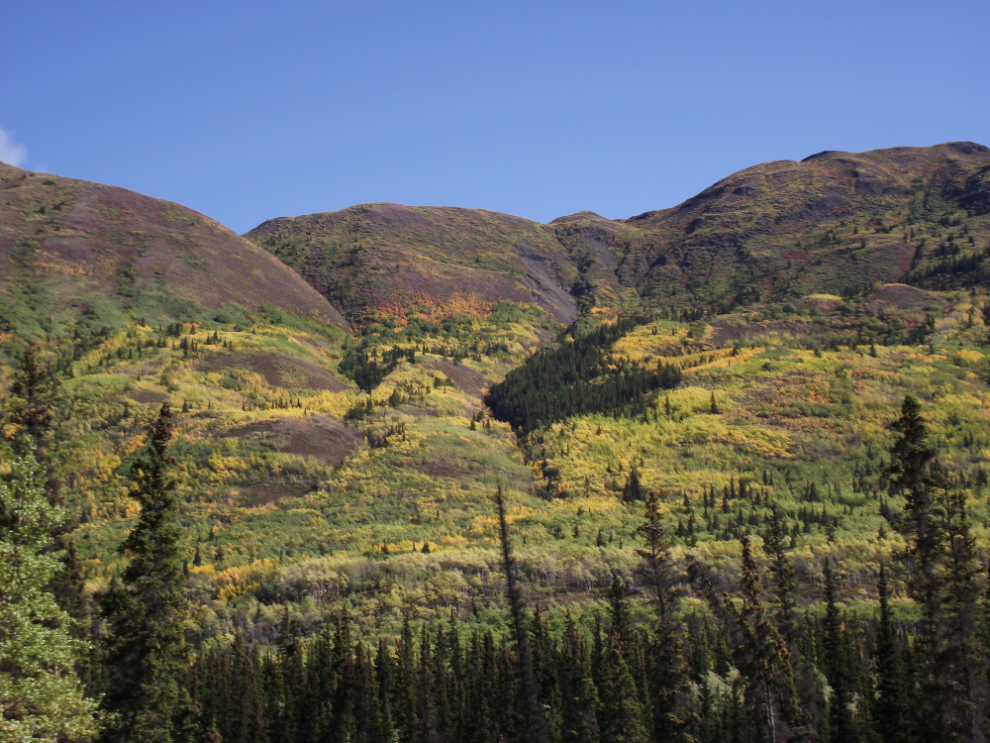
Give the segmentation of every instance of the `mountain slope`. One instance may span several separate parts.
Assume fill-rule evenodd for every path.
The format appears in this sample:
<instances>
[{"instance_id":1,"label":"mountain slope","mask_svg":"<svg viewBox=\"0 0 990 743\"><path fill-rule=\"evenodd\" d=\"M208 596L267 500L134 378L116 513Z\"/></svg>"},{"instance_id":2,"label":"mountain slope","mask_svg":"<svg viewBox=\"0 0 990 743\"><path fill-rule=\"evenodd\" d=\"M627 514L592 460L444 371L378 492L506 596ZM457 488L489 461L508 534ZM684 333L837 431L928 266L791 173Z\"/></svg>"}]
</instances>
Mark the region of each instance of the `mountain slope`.
<instances>
[{"instance_id":1,"label":"mountain slope","mask_svg":"<svg viewBox=\"0 0 990 743\"><path fill-rule=\"evenodd\" d=\"M815 292L858 294L875 284L913 278L924 285L928 270L947 254L962 257L980 253L990 234L990 149L971 143L953 143L926 148L896 148L862 153L824 152L799 162L781 161L763 164L735 173L678 206L615 222L607 239L619 257L621 281L636 286L644 296L659 298L681 294L701 303L757 302L759 292L784 300ZM571 229L588 226L587 220L571 220ZM958 252L943 243L959 241ZM961 283L979 282L973 277Z\"/></svg>"},{"instance_id":2,"label":"mountain slope","mask_svg":"<svg viewBox=\"0 0 990 743\"><path fill-rule=\"evenodd\" d=\"M187 317L204 308L221 308L231 303L250 310L266 304L328 324L345 325L341 315L292 271L264 251L210 219L186 207L121 189L84 181L29 172L0 163L0 284L4 297L0 325L29 327L40 321L42 326L73 322L81 313L110 326L120 326L123 316L157 318Z\"/></svg>"},{"instance_id":3,"label":"mountain slope","mask_svg":"<svg viewBox=\"0 0 990 743\"><path fill-rule=\"evenodd\" d=\"M817 292L856 295L878 284L907 280L931 288L981 282L983 250L990 233L990 149L973 143L952 143L926 148L903 147L862 153L824 152L802 160L766 163L734 173L679 206L613 221L585 211L543 225L516 217L479 210L375 204L356 206L342 211L270 220L245 235L296 269L316 288L352 318L395 314L492 303L505 299L538 304L564 322L597 306L627 305L632 288L649 304L704 305L722 311L766 297L784 301Z\"/></svg>"},{"instance_id":4,"label":"mountain slope","mask_svg":"<svg viewBox=\"0 0 990 743\"><path fill-rule=\"evenodd\" d=\"M557 240L554 228L513 216L480 210L443 207L414 207L381 203L350 207L341 211L270 220L247 233L248 237L300 272L313 286L350 317L358 319L374 315L402 315L410 311L445 314L462 309L484 309L504 300L535 304L565 322L577 316L583 256L575 255Z\"/></svg>"}]
</instances>

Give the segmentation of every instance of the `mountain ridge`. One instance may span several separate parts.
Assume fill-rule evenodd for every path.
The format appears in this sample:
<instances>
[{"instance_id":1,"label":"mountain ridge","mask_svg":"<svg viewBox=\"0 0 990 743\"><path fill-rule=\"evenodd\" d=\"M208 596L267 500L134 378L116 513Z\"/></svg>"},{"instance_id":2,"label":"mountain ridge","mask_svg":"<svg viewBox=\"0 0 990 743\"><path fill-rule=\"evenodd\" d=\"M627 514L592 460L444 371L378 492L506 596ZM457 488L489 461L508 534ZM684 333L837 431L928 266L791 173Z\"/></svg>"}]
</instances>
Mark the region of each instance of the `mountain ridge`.
<instances>
[{"instance_id":1,"label":"mountain ridge","mask_svg":"<svg viewBox=\"0 0 990 743\"><path fill-rule=\"evenodd\" d=\"M381 287L395 289L399 297L410 298L414 275L421 277L427 304L438 301L448 286L425 281L427 261L460 267L473 287L477 276L463 255L495 257L487 276L509 300L526 301L526 293L513 283L522 278L534 301L565 322L597 306L628 306L628 289L653 302L720 305L725 310L765 292L777 299L795 299L810 292L859 293L875 285L903 280L907 271L927 262L916 242L891 236L890 225L874 224L882 216L908 225L924 212L952 212L962 208L978 218L990 210L990 148L970 142L952 142L930 147L897 147L858 153L822 151L800 161L780 160L751 166L722 179L678 205L612 221L588 210L562 216L543 224L510 215L457 207L413 207L384 203L358 205L342 210L269 220L245 234L294 268L352 319L396 311L381 300ZM375 292L361 271L390 261L403 266L405 276L382 276ZM349 246L365 251L361 261L344 255ZM433 229L433 242L426 251L424 229ZM808 241L822 242L824 228L829 242L808 250ZM490 221L500 222L499 235L489 231ZM975 228L982 239L986 225ZM860 229L873 232L867 241Z\"/></svg>"}]
</instances>

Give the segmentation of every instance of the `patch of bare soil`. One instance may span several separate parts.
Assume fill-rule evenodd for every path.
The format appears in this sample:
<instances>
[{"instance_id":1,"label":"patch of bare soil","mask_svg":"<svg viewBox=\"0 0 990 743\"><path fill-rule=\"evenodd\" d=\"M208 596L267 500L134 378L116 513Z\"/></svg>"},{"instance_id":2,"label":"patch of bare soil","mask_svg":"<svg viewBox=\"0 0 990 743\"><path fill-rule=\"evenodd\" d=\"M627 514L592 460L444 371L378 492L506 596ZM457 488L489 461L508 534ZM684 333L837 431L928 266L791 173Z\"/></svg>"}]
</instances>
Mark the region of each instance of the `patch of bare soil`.
<instances>
[{"instance_id":1,"label":"patch of bare soil","mask_svg":"<svg viewBox=\"0 0 990 743\"><path fill-rule=\"evenodd\" d=\"M256 507L277 502L284 499L300 497L312 489L312 483L297 481L282 482L255 485L240 489L239 505L246 507Z\"/></svg>"},{"instance_id":2,"label":"patch of bare soil","mask_svg":"<svg viewBox=\"0 0 990 743\"><path fill-rule=\"evenodd\" d=\"M430 369L434 369L442 372L463 391L481 398L483 389L488 385L488 381L479 373L462 365L455 364L449 361L432 361L425 366Z\"/></svg>"},{"instance_id":3,"label":"patch of bare soil","mask_svg":"<svg viewBox=\"0 0 990 743\"><path fill-rule=\"evenodd\" d=\"M891 304L900 309L920 311L931 305L942 307L945 303L944 299L934 293L909 285L897 283L883 284L879 291L869 296L867 300L867 309L875 313L880 310L879 303Z\"/></svg>"},{"instance_id":4,"label":"patch of bare soil","mask_svg":"<svg viewBox=\"0 0 990 743\"><path fill-rule=\"evenodd\" d=\"M455 479L460 479L470 474L470 470L450 462L437 460L423 463L417 466L418 470L431 477L445 477Z\"/></svg>"},{"instance_id":5,"label":"patch of bare soil","mask_svg":"<svg viewBox=\"0 0 990 743\"><path fill-rule=\"evenodd\" d=\"M167 399L167 395L153 390L141 389L134 392L131 396L132 399L137 402L143 404L159 404L165 402Z\"/></svg>"},{"instance_id":6,"label":"patch of bare soil","mask_svg":"<svg viewBox=\"0 0 990 743\"><path fill-rule=\"evenodd\" d=\"M348 389L347 383L312 362L290 357L278 357L268 354L254 354L248 355L215 353L197 364L197 370L203 372L216 372L229 368L242 368L260 374L270 386L291 389L310 389L336 392Z\"/></svg>"},{"instance_id":7,"label":"patch of bare soil","mask_svg":"<svg viewBox=\"0 0 990 743\"><path fill-rule=\"evenodd\" d=\"M527 270L527 274L523 280L524 285L536 294L536 303L549 312L558 320L562 322L571 322L577 315L576 299L558 283L552 274L552 263L550 259L537 253L522 254L520 257Z\"/></svg>"},{"instance_id":8,"label":"patch of bare soil","mask_svg":"<svg viewBox=\"0 0 990 743\"><path fill-rule=\"evenodd\" d=\"M356 433L337 421L325 416L314 415L295 418L285 418L256 421L228 432L226 437L253 440L277 452L314 457L335 466L359 450L360 440Z\"/></svg>"}]
</instances>

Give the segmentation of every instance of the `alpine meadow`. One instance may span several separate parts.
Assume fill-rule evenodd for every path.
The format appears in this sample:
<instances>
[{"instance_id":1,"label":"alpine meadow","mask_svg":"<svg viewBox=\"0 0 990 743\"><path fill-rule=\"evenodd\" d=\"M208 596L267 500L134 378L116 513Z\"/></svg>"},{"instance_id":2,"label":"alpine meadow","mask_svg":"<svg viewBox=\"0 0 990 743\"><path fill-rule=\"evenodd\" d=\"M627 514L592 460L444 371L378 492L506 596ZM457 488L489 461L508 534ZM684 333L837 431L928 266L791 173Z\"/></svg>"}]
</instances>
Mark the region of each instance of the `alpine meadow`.
<instances>
[{"instance_id":1,"label":"alpine meadow","mask_svg":"<svg viewBox=\"0 0 990 743\"><path fill-rule=\"evenodd\" d=\"M990 148L956 142L769 162L732 174L678 206L615 221L584 211L544 224L486 210L377 203L265 222L241 236L189 208L114 187L0 165L0 743L32 741L271 743L750 743L906 743L987 740L990 720Z\"/></svg>"}]
</instances>

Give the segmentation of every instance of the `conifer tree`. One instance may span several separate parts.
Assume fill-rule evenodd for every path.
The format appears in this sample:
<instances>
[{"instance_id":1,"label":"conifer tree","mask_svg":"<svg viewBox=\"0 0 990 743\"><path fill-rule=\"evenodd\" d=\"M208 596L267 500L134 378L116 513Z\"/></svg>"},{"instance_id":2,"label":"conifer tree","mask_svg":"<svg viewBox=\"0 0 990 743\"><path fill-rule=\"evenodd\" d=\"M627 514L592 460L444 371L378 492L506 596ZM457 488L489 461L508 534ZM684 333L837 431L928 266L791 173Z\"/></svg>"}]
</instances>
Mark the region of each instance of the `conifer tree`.
<instances>
[{"instance_id":1,"label":"conifer tree","mask_svg":"<svg viewBox=\"0 0 990 743\"><path fill-rule=\"evenodd\" d=\"M525 716L525 738L533 743L544 743L548 740L545 715L539 700L532 656L530 652L523 600L518 586L506 515L504 497L499 485L495 498L499 519L503 564L506 580L506 589L514 624L516 643L516 652L522 695L521 703Z\"/></svg>"},{"instance_id":2,"label":"conifer tree","mask_svg":"<svg viewBox=\"0 0 990 743\"><path fill-rule=\"evenodd\" d=\"M948 740L975 741L980 739L986 710L987 686L986 682L987 666L979 651L977 606L979 563L977 559L975 538L970 531L965 492L944 487L941 500L944 517L941 527L945 546L944 588L940 601L942 616L938 628L939 633L936 672L942 698L943 725Z\"/></svg>"},{"instance_id":3,"label":"conifer tree","mask_svg":"<svg viewBox=\"0 0 990 743\"><path fill-rule=\"evenodd\" d=\"M644 511L644 520L637 531L645 539L645 547L636 551L643 560L642 570L653 591L657 614L654 640L650 648L649 668L650 674L650 696L654 739L672 741L683 739L687 735L693 715L688 706L688 670L684 658L683 629L673 617L670 608L674 598L673 591L676 582L668 539L659 508L659 493L650 492Z\"/></svg>"},{"instance_id":4,"label":"conifer tree","mask_svg":"<svg viewBox=\"0 0 990 743\"><path fill-rule=\"evenodd\" d=\"M794 638L793 616L792 615L794 600L792 595L795 588L795 570L787 553L789 548L788 531L787 526L776 504L771 506L771 518L767 528L764 547L771 559L775 586L780 610L780 623L784 637L790 645Z\"/></svg>"},{"instance_id":5,"label":"conifer tree","mask_svg":"<svg viewBox=\"0 0 990 743\"><path fill-rule=\"evenodd\" d=\"M611 635L605 644L602 675L599 691L600 702L597 714L601 743L645 743L649 738L643 722L644 711L640 701L635 682L623 654L622 640L616 635Z\"/></svg>"},{"instance_id":6,"label":"conifer tree","mask_svg":"<svg viewBox=\"0 0 990 743\"><path fill-rule=\"evenodd\" d=\"M121 545L120 551L130 559L119 587L105 598L105 611L109 633L107 652L109 690L104 703L110 717L106 738L115 741L154 741L164 743L171 741L185 728L190 709L188 695L180 685L185 653L182 624L186 611L182 565L179 552L178 502L174 493L175 482L169 476L170 459L167 449L173 433L171 409L165 402L150 433L146 450L131 468L133 482L132 495L142 508L138 523Z\"/></svg>"},{"instance_id":7,"label":"conifer tree","mask_svg":"<svg viewBox=\"0 0 990 743\"><path fill-rule=\"evenodd\" d=\"M915 398L908 394L903 401L900 418L891 425L898 435L890 451L891 460L887 470L892 494L903 492L907 500L905 517L899 525L908 543L908 557L917 561L916 569L912 571L910 584L925 613L925 627L926 641L931 642L934 636L937 612L938 586L936 563L941 540L932 497L933 475L931 470L936 451L927 444L927 428L920 414L920 406Z\"/></svg>"},{"instance_id":8,"label":"conifer tree","mask_svg":"<svg viewBox=\"0 0 990 743\"><path fill-rule=\"evenodd\" d=\"M852 697L852 691L844 649L842 622L836 602L834 577L832 572L830 560L826 557L823 569L825 588L826 612L823 622L823 646L824 670L832 691L829 703L829 729L832 741L853 743L858 740L849 708Z\"/></svg>"},{"instance_id":9,"label":"conifer tree","mask_svg":"<svg viewBox=\"0 0 990 743\"><path fill-rule=\"evenodd\" d=\"M561 662L561 674L562 678L560 740L570 743L593 743L599 739L599 728L596 715L598 700L597 692L588 672L588 655L587 650L577 631L574 621L568 613Z\"/></svg>"},{"instance_id":10,"label":"conifer tree","mask_svg":"<svg viewBox=\"0 0 990 743\"><path fill-rule=\"evenodd\" d=\"M920 404L909 394L903 401L900 417L891 425L897 436L890 450L891 460L886 472L889 478L889 490L891 494L903 493L906 499L905 513L896 524L907 544L901 557L907 568L907 585L910 596L918 603L922 613L917 651L920 656L914 658L914 682L919 692L912 706L920 738L931 738L942 734L942 690L938 681L939 627L942 610L944 535L941 528L942 514L933 494L940 480L936 459L936 450L929 445L927 428L920 414Z\"/></svg>"},{"instance_id":11,"label":"conifer tree","mask_svg":"<svg viewBox=\"0 0 990 743\"><path fill-rule=\"evenodd\" d=\"M627 502L634 502L643 500L643 491L638 470L634 465L623 488L623 500Z\"/></svg>"},{"instance_id":12,"label":"conifer tree","mask_svg":"<svg viewBox=\"0 0 990 743\"><path fill-rule=\"evenodd\" d=\"M44 460L46 446L50 440L52 431L54 399L58 391L58 379L38 360L35 348L29 347L22 356L20 366L14 374L11 384L4 418L7 423L14 425L17 431L14 447L24 453L23 448L28 445L39 462Z\"/></svg>"},{"instance_id":13,"label":"conifer tree","mask_svg":"<svg viewBox=\"0 0 990 743\"><path fill-rule=\"evenodd\" d=\"M739 638L733 650L735 664L747 681L746 696L758 714L759 725L763 738L771 743L782 740L789 723L793 726L797 716L793 671L789 651L773 623L767 615L760 599L761 587L758 568L753 556L750 538L744 536L741 541L742 549L741 602L739 606L727 601L726 606L735 620Z\"/></svg>"},{"instance_id":14,"label":"conifer tree","mask_svg":"<svg viewBox=\"0 0 990 743\"><path fill-rule=\"evenodd\" d=\"M882 743L907 743L911 739L907 730L908 721L903 666L889 602L888 585L885 568L881 565L878 586L880 612L873 654L873 662L876 679L873 701L873 719L877 735Z\"/></svg>"},{"instance_id":15,"label":"conifer tree","mask_svg":"<svg viewBox=\"0 0 990 743\"><path fill-rule=\"evenodd\" d=\"M96 732L95 701L85 698L81 684L73 669L82 646L69 635L69 618L45 588L60 569L59 556L50 550L52 543L51 533L64 519L64 511L51 505L38 482L40 469L33 455L31 442L24 442L25 455L13 462L11 475L0 483L0 740L4 743L39 740L85 740Z\"/></svg>"}]
</instances>

